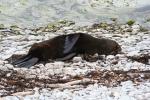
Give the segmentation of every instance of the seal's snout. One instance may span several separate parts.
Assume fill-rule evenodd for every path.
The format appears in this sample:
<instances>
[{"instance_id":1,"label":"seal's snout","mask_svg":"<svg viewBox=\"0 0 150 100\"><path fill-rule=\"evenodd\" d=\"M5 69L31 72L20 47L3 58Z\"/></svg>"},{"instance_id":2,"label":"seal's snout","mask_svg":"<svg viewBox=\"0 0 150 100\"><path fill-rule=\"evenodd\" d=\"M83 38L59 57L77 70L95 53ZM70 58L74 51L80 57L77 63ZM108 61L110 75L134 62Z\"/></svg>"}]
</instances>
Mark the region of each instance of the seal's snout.
<instances>
[{"instance_id":1,"label":"seal's snout","mask_svg":"<svg viewBox=\"0 0 150 100\"><path fill-rule=\"evenodd\" d=\"M120 45L118 44L116 47L116 51L115 49L116 53L117 54L124 54L124 52L122 52L122 49Z\"/></svg>"},{"instance_id":2,"label":"seal's snout","mask_svg":"<svg viewBox=\"0 0 150 100\"><path fill-rule=\"evenodd\" d=\"M119 54L122 50L122 49L120 45L118 44L116 48L116 50Z\"/></svg>"},{"instance_id":3,"label":"seal's snout","mask_svg":"<svg viewBox=\"0 0 150 100\"><path fill-rule=\"evenodd\" d=\"M112 45L114 45L110 54L114 55L119 54L123 53L122 52L122 49L120 45L116 42L114 42L114 44Z\"/></svg>"}]
</instances>

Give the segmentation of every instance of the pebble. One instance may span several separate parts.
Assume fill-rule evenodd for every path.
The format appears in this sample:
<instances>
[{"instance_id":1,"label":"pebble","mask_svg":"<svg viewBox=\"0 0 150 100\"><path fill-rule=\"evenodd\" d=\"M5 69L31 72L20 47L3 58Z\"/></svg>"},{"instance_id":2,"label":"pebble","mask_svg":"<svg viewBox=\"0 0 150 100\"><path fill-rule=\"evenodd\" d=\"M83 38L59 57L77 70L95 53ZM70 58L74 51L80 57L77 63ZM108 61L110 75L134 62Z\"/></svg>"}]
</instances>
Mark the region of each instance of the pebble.
<instances>
[{"instance_id":1,"label":"pebble","mask_svg":"<svg viewBox=\"0 0 150 100\"><path fill-rule=\"evenodd\" d=\"M132 29L135 30L140 30L140 26L137 24L133 25L132 24Z\"/></svg>"},{"instance_id":2,"label":"pebble","mask_svg":"<svg viewBox=\"0 0 150 100\"><path fill-rule=\"evenodd\" d=\"M6 61L0 60L0 65L4 65Z\"/></svg>"},{"instance_id":3,"label":"pebble","mask_svg":"<svg viewBox=\"0 0 150 100\"><path fill-rule=\"evenodd\" d=\"M0 65L0 70L5 71L9 71L9 69L5 66L4 65Z\"/></svg>"},{"instance_id":4,"label":"pebble","mask_svg":"<svg viewBox=\"0 0 150 100\"><path fill-rule=\"evenodd\" d=\"M115 58L115 56L113 55L108 55L106 58L106 59L111 60Z\"/></svg>"},{"instance_id":5,"label":"pebble","mask_svg":"<svg viewBox=\"0 0 150 100\"><path fill-rule=\"evenodd\" d=\"M14 66L11 64L5 64L5 65L9 70L13 70Z\"/></svg>"},{"instance_id":6,"label":"pebble","mask_svg":"<svg viewBox=\"0 0 150 100\"><path fill-rule=\"evenodd\" d=\"M63 27L64 30L68 30L72 29L72 27Z\"/></svg>"},{"instance_id":7,"label":"pebble","mask_svg":"<svg viewBox=\"0 0 150 100\"><path fill-rule=\"evenodd\" d=\"M82 58L80 57L74 57L72 61L74 62L72 63L76 63L82 61Z\"/></svg>"}]
</instances>

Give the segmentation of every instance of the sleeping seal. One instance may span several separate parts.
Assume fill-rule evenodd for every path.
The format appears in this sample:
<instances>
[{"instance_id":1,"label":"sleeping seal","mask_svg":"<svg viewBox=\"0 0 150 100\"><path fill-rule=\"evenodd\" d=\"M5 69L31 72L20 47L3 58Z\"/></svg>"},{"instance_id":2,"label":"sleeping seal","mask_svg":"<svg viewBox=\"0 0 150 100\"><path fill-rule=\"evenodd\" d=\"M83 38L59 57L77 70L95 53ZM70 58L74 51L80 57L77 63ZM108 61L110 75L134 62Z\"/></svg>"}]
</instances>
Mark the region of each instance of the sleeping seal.
<instances>
[{"instance_id":1,"label":"sleeping seal","mask_svg":"<svg viewBox=\"0 0 150 100\"><path fill-rule=\"evenodd\" d=\"M19 67L30 67L35 64L42 61L48 61L49 59L58 60L66 60L70 59L76 55L79 54L85 54L92 55L96 53L100 54L98 55L105 54L105 55L112 54L116 54L120 52L121 50L121 49L120 45L116 42L112 40L108 39L101 38L101 39L96 38L84 33L75 33L77 34L62 35L52 38L52 39L37 43L33 44L31 48L29 50L28 54L13 62L12 64Z\"/></svg>"}]
</instances>

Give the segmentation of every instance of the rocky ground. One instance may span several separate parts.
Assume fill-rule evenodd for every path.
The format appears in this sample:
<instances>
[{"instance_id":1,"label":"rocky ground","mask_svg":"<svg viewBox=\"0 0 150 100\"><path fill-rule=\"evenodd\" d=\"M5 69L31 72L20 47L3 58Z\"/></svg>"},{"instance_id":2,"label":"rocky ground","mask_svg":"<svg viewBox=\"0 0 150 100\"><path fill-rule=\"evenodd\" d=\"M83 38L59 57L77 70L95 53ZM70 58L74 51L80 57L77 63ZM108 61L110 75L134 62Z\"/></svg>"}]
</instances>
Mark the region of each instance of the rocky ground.
<instances>
[{"instance_id":1,"label":"rocky ground","mask_svg":"<svg viewBox=\"0 0 150 100\"><path fill-rule=\"evenodd\" d=\"M112 19L112 23L105 23L105 22L94 24L90 26L79 27L75 25L75 23L71 21L62 21L51 23L47 25L35 29L21 28L17 26L4 27L3 25L0 25L0 93L1 99L14 100L24 99L47 100L106 100L110 99L115 100L148 100L150 97L150 31L144 28L140 25L135 22L131 21L124 24L120 24L114 19ZM107 38L117 41L121 45L123 54L111 55L106 56L101 54L99 58L96 53L91 59L90 57L88 61L83 59L81 55L76 56L72 60L64 62L60 61L53 61L46 64L47 65L40 64L33 66L30 68L17 68L13 66L8 62L14 59L11 54L26 54L33 43L49 39L59 35L66 34L81 32L89 34L95 37L102 38L100 37Z\"/></svg>"}]
</instances>

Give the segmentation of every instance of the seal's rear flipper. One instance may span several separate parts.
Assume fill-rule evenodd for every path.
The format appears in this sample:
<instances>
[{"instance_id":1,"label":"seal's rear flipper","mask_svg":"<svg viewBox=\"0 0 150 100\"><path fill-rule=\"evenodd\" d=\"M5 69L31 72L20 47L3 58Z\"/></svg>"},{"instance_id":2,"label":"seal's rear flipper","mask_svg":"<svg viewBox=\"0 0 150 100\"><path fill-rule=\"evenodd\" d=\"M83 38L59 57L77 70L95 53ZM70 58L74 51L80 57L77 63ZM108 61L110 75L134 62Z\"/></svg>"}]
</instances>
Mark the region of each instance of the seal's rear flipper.
<instances>
[{"instance_id":1,"label":"seal's rear flipper","mask_svg":"<svg viewBox=\"0 0 150 100\"><path fill-rule=\"evenodd\" d=\"M14 66L20 67L24 67L28 68L34 65L38 62L39 59L37 58L31 58L27 60L17 64Z\"/></svg>"},{"instance_id":2,"label":"seal's rear flipper","mask_svg":"<svg viewBox=\"0 0 150 100\"><path fill-rule=\"evenodd\" d=\"M31 58L31 55L28 55L24 56L17 60L11 63L14 65L20 64L21 63Z\"/></svg>"},{"instance_id":3,"label":"seal's rear flipper","mask_svg":"<svg viewBox=\"0 0 150 100\"><path fill-rule=\"evenodd\" d=\"M27 55L11 63L15 66L20 67L31 67L31 66L36 64L37 63L39 59L35 57L32 57L31 55Z\"/></svg>"}]
</instances>

